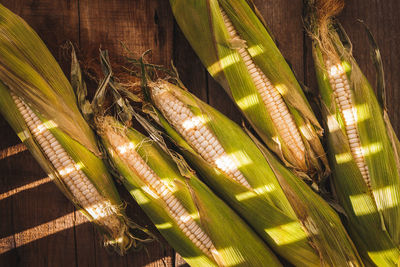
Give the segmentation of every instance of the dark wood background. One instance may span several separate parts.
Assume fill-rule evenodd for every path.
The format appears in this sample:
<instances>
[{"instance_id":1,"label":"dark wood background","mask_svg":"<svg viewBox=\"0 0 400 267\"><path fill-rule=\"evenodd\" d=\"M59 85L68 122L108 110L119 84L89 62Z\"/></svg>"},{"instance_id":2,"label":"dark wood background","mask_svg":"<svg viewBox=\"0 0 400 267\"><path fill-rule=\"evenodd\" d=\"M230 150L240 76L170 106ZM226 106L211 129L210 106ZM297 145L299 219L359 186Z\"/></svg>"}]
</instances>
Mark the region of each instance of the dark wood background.
<instances>
[{"instance_id":1,"label":"dark wood background","mask_svg":"<svg viewBox=\"0 0 400 267\"><path fill-rule=\"evenodd\" d=\"M131 252L125 257L114 255L103 248L95 230L49 180L4 120L0 119L0 266L115 266L183 266L183 261L165 241L149 245L147 251ZM152 62L167 65L173 60L179 71L183 81L190 90L235 120L240 121L239 113L229 101L227 96L219 86L210 78L175 23L167 0L0 0L2 4L21 16L37 31L69 76L69 61L62 46L66 40L70 40L80 47L80 53L97 61L97 52L99 47L109 50L114 60L122 62L124 50L119 42L124 42L129 49L139 55L148 49L152 49ZM354 44L354 54L361 67L373 83L375 73L370 59L368 42L363 28L356 23L356 19L362 19L367 23L377 40L382 52L386 72L387 94L390 115L396 131L400 132L399 106L400 96L400 0L347 0L347 5L340 19ZM313 89L316 85L310 53L310 44L302 28L302 0L255 0L256 4L273 32L284 55L291 63L299 78ZM141 225L152 225L149 220L133 201L129 201L128 214ZM129 195L120 187L122 196L129 200Z\"/></svg>"}]
</instances>

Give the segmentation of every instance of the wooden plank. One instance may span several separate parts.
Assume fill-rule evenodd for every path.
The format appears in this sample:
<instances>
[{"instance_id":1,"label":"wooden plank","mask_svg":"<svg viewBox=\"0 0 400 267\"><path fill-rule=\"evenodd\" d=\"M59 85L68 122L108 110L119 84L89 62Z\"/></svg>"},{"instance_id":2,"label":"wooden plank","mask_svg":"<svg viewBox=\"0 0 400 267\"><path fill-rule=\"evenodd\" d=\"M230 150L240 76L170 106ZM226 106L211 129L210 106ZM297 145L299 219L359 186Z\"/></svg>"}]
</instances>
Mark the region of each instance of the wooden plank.
<instances>
[{"instance_id":1,"label":"wooden plank","mask_svg":"<svg viewBox=\"0 0 400 267\"><path fill-rule=\"evenodd\" d=\"M399 14L400 6L400 2L396 0L387 0L383 2L378 0L363 1L361 0L355 0L351 1L347 1L345 9L340 19L353 44L354 55L361 68L375 88L375 71L370 56L369 44L363 26L355 21L359 19L363 20L368 26L376 39L381 51L385 72L387 91L386 95L387 99L390 118L397 133L399 136L400 130L400 121L398 104L400 100L400 78L398 74L400 71L400 36L398 32L400 24L400 18Z\"/></svg>"},{"instance_id":2,"label":"wooden plank","mask_svg":"<svg viewBox=\"0 0 400 267\"><path fill-rule=\"evenodd\" d=\"M263 17L272 33L283 56L290 62L300 81L303 81L303 40L304 42L302 15L302 0L254 0L255 4Z\"/></svg>"},{"instance_id":3,"label":"wooden plank","mask_svg":"<svg viewBox=\"0 0 400 267\"><path fill-rule=\"evenodd\" d=\"M0 3L22 17L32 27L33 27L48 47L51 52L60 63L65 73L69 74L69 61L65 57L65 52L63 45L67 40L77 43L78 41L78 26L79 22L78 17L78 0L61 1L43 0L16 0L10 1L4 0L0 0Z\"/></svg>"},{"instance_id":4,"label":"wooden plank","mask_svg":"<svg viewBox=\"0 0 400 267\"><path fill-rule=\"evenodd\" d=\"M180 78L188 90L204 101L208 101L207 85L207 81L206 77L207 73L200 60L197 56L184 36L178 25L175 22L174 27L174 40L173 58L175 66L179 73Z\"/></svg>"},{"instance_id":5,"label":"wooden plank","mask_svg":"<svg viewBox=\"0 0 400 267\"><path fill-rule=\"evenodd\" d=\"M79 4L80 22L80 50L84 57L97 60L99 47L109 50L113 62L124 64L124 56L127 52L119 42L123 42L126 47L138 57L148 49L152 50L151 56L146 58L150 63L166 65L170 63L172 55L173 22L167 1L147 1L143 0L137 1L96 1L80 0ZM95 240L93 246L89 245L92 232L89 225L84 225L76 229L77 237L78 265L83 266L134 266L171 266L172 250L164 240L162 245L155 242L146 247L147 251L135 252L131 251L125 258L109 253L105 253L98 235L95 235ZM141 225L153 225L137 204L133 202L132 198L123 188L119 187L121 193L129 202L127 213L132 220ZM87 255L93 255L88 259Z\"/></svg>"},{"instance_id":6,"label":"wooden plank","mask_svg":"<svg viewBox=\"0 0 400 267\"><path fill-rule=\"evenodd\" d=\"M4 184L1 194L4 198L0 200L1 209L0 213L2 234L0 244L2 251L0 257L0 266L75 266L75 253L73 224L74 212L73 206L69 202L56 187L53 183L48 183L43 172L28 152L18 153L18 144L20 143L15 134L1 117L2 132L0 134L0 147L9 152L9 156L0 160L0 167ZM0 1L4 5L23 17L40 35L58 60L62 60L63 50L61 46L66 39L77 40L78 32L77 1L61 1L41 0L37 1L27 0L18 0L16 1ZM3 241L8 239L9 241L4 253ZM63 69L67 70L67 64L62 64ZM9 250L13 245L15 249Z\"/></svg>"},{"instance_id":7,"label":"wooden plank","mask_svg":"<svg viewBox=\"0 0 400 267\"><path fill-rule=\"evenodd\" d=\"M0 266L73 266L77 263L82 266L184 266L184 262L179 255L173 256L172 250L161 237L163 246L155 243L148 246L148 252L131 252L125 257L111 255L103 249L97 233L79 213L74 214L72 207L53 184L46 182L46 177L29 154L19 144L17 137L7 125L4 120L0 118L0 169L2 176L0 185ZM167 1L150 0L122 1L78 0L68 1L32 0L18 0L10 1L0 0L4 4L27 20L39 33L63 67L68 73L68 62L60 45L68 39L81 46L81 52L91 58L97 59L99 46L110 50L113 57L119 62L123 62L121 41L138 56L149 48L153 49L151 62L167 66L173 58L182 79L188 89L204 100L208 101L230 117L240 122L239 113L222 89L210 78L178 28L174 27L171 13ZM363 0L347 1L347 6L340 18L353 43L355 57L370 80L374 81L374 71L370 60L367 40L363 28L354 23L357 18L363 19L370 27L381 48L386 75L389 110L394 126L399 134L400 120L396 106L400 99L398 88L400 84L399 70L400 66L400 35L396 32L400 25L398 13L400 2L396 0L386 0L384 4L379 0L361 1ZM290 61L300 80L305 80L312 88L316 88L315 77L309 51L309 43L304 47L307 57L304 63L303 43L304 39L301 20L301 0L254 0L272 31L284 56ZM129 202L128 213L135 221L150 226L150 221L133 202ZM124 189L118 187L124 197L129 197ZM78 35L78 20L80 15L81 29ZM43 178L42 183L34 183ZM43 237L43 232L51 235ZM77 238L75 248L74 233Z\"/></svg>"},{"instance_id":8,"label":"wooden plank","mask_svg":"<svg viewBox=\"0 0 400 267\"><path fill-rule=\"evenodd\" d=\"M168 65L172 58L172 30L173 24L169 6L167 1L146 0L126 1L80 0L80 42L82 51L97 59L100 46L104 49L109 50L115 59L123 64L123 56L126 52L121 44L122 41L129 50L139 56L148 49L152 49L152 56L149 61L155 64L159 64Z\"/></svg>"}]
</instances>

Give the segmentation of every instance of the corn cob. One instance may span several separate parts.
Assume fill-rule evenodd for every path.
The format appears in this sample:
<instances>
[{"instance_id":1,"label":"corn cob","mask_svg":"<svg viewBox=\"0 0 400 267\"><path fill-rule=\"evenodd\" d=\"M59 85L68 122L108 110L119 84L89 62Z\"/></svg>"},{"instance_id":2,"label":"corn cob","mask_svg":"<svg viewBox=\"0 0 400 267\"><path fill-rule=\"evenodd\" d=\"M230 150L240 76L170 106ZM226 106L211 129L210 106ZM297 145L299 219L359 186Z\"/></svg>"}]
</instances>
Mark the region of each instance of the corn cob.
<instances>
[{"instance_id":1,"label":"corn cob","mask_svg":"<svg viewBox=\"0 0 400 267\"><path fill-rule=\"evenodd\" d=\"M307 174L314 178L325 176L330 171L324 151L319 139L322 130L290 68L274 43L262 21L257 16L253 6L249 6L246 0L235 1L217 0L188 1L176 0L170 0L171 6L178 24L196 52L210 73L224 88L233 99L267 146L278 155L285 164L303 176Z\"/></svg>"},{"instance_id":2,"label":"corn cob","mask_svg":"<svg viewBox=\"0 0 400 267\"><path fill-rule=\"evenodd\" d=\"M322 101L327 133L331 166L333 166L333 185L337 196L347 215L346 224L352 237L359 249L360 254L366 263L379 266L398 266L400 253L399 247L400 233L399 223L400 215L400 191L398 146L399 142L392 128L384 107L380 106L371 86L354 59L350 50L342 42L341 36L347 36L332 20L332 16L338 15L343 8L345 1L337 0L306 1L308 9L308 29L313 40L313 55Z\"/></svg>"},{"instance_id":3,"label":"corn cob","mask_svg":"<svg viewBox=\"0 0 400 267\"><path fill-rule=\"evenodd\" d=\"M187 177L182 176L175 163L159 146L135 130L124 126L111 117L97 117L97 123L98 131L107 150L111 161L116 170L122 175L121 179L128 190L154 223L161 233L180 255L192 266L281 266L277 259L257 235L223 202L219 199L202 183L191 172Z\"/></svg>"},{"instance_id":4,"label":"corn cob","mask_svg":"<svg viewBox=\"0 0 400 267\"><path fill-rule=\"evenodd\" d=\"M281 165L269 154L264 155L240 127L189 93L174 85L164 81L148 82L145 95L150 96L149 103L154 105L155 109L153 116L182 150L183 154L196 169L207 184L238 212L277 253L296 266L318 266L322 263L331 266L354 266L362 265L350 239L333 210L304 183ZM221 168L216 162L221 156L230 168ZM238 173L232 175L233 170Z\"/></svg>"},{"instance_id":5,"label":"corn cob","mask_svg":"<svg viewBox=\"0 0 400 267\"><path fill-rule=\"evenodd\" d=\"M371 191L371 182L368 170L362 149L356 123L357 121L357 116L354 103L353 102L349 82L342 65L341 64L335 65L329 60L326 61L326 66L328 70L330 86L333 90L335 100L338 107L339 111L343 118L344 129L348 138L348 142L350 146L351 153L370 191Z\"/></svg>"},{"instance_id":6,"label":"corn cob","mask_svg":"<svg viewBox=\"0 0 400 267\"><path fill-rule=\"evenodd\" d=\"M157 107L164 107L163 111L170 120L175 129L179 129L182 136L189 141L191 145L205 160L230 177L250 190L251 186L230 157L226 153L219 142L201 119L195 116L191 110L169 92L166 90L156 90L158 89L152 91L152 96L155 101Z\"/></svg>"},{"instance_id":7,"label":"corn cob","mask_svg":"<svg viewBox=\"0 0 400 267\"><path fill-rule=\"evenodd\" d=\"M117 252L123 254L134 242L129 232L130 224L124 213L123 204L100 156L100 152L97 147L95 136L83 118L77 106L73 90L59 66L38 36L22 19L0 5L0 111L48 175L71 201L93 222L98 226L105 239L106 243L114 246Z\"/></svg>"},{"instance_id":8,"label":"corn cob","mask_svg":"<svg viewBox=\"0 0 400 267\"><path fill-rule=\"evenodd\" d=\"M12 94L11 95L18 110L23 117L33 137L37 141L51 163L57 170L68 188L78 203L89 213L91 217L107 227L113 232L117 233L122 227L121 223L117 216L112 216L115 211L107 207L112 207L112 204L105 198L101 195L80 168L80 167L68 154L52 133L48 130L44 124L34 112L19 98L16 95Z\"/></svg>"}]
</instances>

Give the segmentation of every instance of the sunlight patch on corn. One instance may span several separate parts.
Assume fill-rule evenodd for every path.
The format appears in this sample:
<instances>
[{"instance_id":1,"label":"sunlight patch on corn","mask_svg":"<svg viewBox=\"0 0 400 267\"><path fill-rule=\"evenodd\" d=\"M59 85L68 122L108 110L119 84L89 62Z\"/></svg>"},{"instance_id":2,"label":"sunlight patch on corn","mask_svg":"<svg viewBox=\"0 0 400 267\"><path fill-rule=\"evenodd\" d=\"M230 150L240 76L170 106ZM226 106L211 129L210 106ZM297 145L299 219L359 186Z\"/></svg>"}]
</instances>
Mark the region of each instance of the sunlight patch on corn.
<instances>
[{"instance_id":1,"label":"sunlight patch on corn","mask_svg":"<svg viewBox=\"0 0 400 267\"><path fill-rule=\"evenodd\" d=\"M30 132L27 130L23 130L25 131L19 132L18 131L17 135L22 142L24 142L31 137Z\"/></svg>"},{"instance_id":2,"label":"sunlight patch on corn","mask_svg":"<svg viewBox=\"0 0 400 267\"><path fill-rule=\"evenodd\" d=\"M258 194L270 193L271 192L275 190L276 190L276 189L275 185L271 183L272 184L268 184L260 187L255 188L254 191Z\"/></svg>"},{"instance_id":3,"label":"sunlight patch on corn","mask_svg":"<svg viewBox=\"0 0 400 267\"><path fill-rule=\"evenodd\" d=\"M274 85L275 87L281 95L283 97L289 93L289 91L287 87L287 85L283 84L278 84Z\"/></svg>"},{"instance_id":4,"label":"sunlight patch on corn","mask_svg":"<svg viewBox=\"0 0 400 267\"><path fill-rule=\"evenodd\" d=\"M335 157L337 164L342 164L350 162L353 160L353 157L351 153L349 152L344 152L346 153L336 154Z\"/></svg>"},{"instance_id":5,"label":"sunlight patch on corn","mask_svg":"<svg viewBox=\"0 0 400 267\"><path fill-rule=\"evenodd\" d=\"M142 190L148 194L153 198L155 199L159 199L160 198L156 192L151 188L149 187L151 186L145 185L141 187Z\"/></svg>"},{"instance_id":6,"label":"sunlight patch on corn","mask_svg":"<svg viewBox=\"0 0 400 267\"><path fill-rule=\"evenodd\" d=\"M375 207L374 209L375 205L370 195L371 194L358 194L360 195L356 195L350 196L350 201L352 205L354 212L356 216L362 216L370 214L376 212Z\"/></svg>"},{"instance_id":7,"label":"sunlight patch on corn","mask_svg":"<svg viewBox=\"0 0 400 267\"><path fill-rule=\"evenodd\" d=\"M285 224L281 225L271 228L265 229L265 230L278 246L290 244L304 239L308 238L307 232L303 231L299 231L299 228L301 228L301 225L297 222L292 222Z\"/></svg>"},{"instance_id":8,"label":"sunlight patch on corn","mask_svg":"<svg viewBox=\"0 0 400 267\"><path fill-rule=\"evenodd\" d=\"M215 162L216 166L220 169L225 172L230 172L235 171L236 167L234 163L229 155L223 155L219 157L215 160Z\"/></svg>"},{"instance_id":9,"label":"sunlight patch on corn","mask_svg":"<svg viewBox=\"0 0 400 267\"><path fill-rule=\"evenodd\" d=\"M373 194L377 196L380 196L378 195L385 197L386 200L384 205L385 207L385 209L395 207L399 205L398 200L399 199L395 196L397 195L399 190L394 186L386 186L386 187L375 189L373 190Z\"/></svg>"},{"instance_id":10,"label":"sunlight patch on corn","mask_svg":"<svg viewBox=\"0 0 400 267\"><path fill-rule=\"evenodd\" d=\"M240 193L235 195L235 197L238 201L242 201L247 200L252 198L257 197L257 194L251 191L245 191L247 192Z\"/></svg>"},{"instance_id":11,"label":"sunlight patch on corn","mask_svg":"<svg viewBox=\"0 0 400 267\"><path fill-rule=\"evenodd\" d=\"M166 229L174 228L173 227L172 223L168 222L164 222L166 223L156 224L154 225L158 228L157 229L165 230Z\"/></svg>"},{"instance_id":12,"label":"sunlight patch on corn","mask_svg":"<svg viewBox=\"0 0 400 267\"><path fill-rule=\"evenodd\" d=\"M329 131L333 133L334 132L341 130L341 129L338 122L337 121L335 116L333 115L328 115L327 120L327 125L329 129Z\"/></svg>"},{"instance_id":13,"label":"sunlight patch on corn","mask_svg":"<svg viewBox=\"0 0 400 267\"><path fill-rule=\"evenodd\" d=\"M375 142L362 147L363 152L364 156L370 156L378 153L382 151L383 150L383 146L382 143L378 142Z\"/></svg>"},{"instance_id":14,"label":"sunlight patch on corn","mask_svg":"<svg viewBox=\"0 0 400 267\"><path fill-rule=\"evenodd\" d=\"M308 127L304 125L300 125L299 128L300 131L307 140L311 141L313 138L314 137L310 134L309 133L309 129Z\"/></svg>"},{"instance_id":15,"label":"sunlight patch on corn","mask_svg":"<svg viewBox=\"0 0 400 267\"><path fill-rule=\"evenodd\" d=\"M232 65L236 64L236 63L240 62L241 58L236 53L232 53L222 58L210 66L209 65L208 70L212 76L216 75L221 71L227 68Z\"/></svg>"},{"instance_id":16,"label":"sunlight patch on corn","mask_svg":"<svg viewBox=\"0 0 400 267\"><path fill-rule=\"evenodd\" d=\"M240 150L228 154L228 156L235 160L236 164L237 169L238 168L253 164L253 162L251 158L244 152L246 151Z\"/></svg>"},{"instance_id":17,"label":"sunlight patch on corn","mask_svg":"<svg viewBox=\"0 0 400 267\"><path fill-rule=\"evenodd\" d=\"M135 149L135 145L131 142L128 142L124 144L116 147L116 148L118 152L119 153L123 154L127 153L127 152Z\"/></svg>"},{"instance_id":18,"label":"sunlight patch on corn","mask_svg":"<svg viewBox=\"0 0 400 267\"><path fill-rule=\"evenodd\" d=\"M186 130L191 130L196 128L197 126L198 128L205 124L203 122L201 117L195 116L193 118L189 118L185 120L182 124L183 128Z\"/></svg>"},{"instance_id":19,"label":"sunlight patch on corn","mask_svg":"<svg viewBox=\"0 0 400 267\"><path fill-rule=\"evenodd\" d=\"M96 220L97 220L112 216L112 212L110 208L109 210L110 205L109 201L102 201L93 204L85 208L92 217Z\"/></svg>"},{"instance_id":20,"label":"sunlight patch on corn","mask_svg":"<svg viewBox=\"0 0 400 267\"><path fill-rule=\"evenodd\" d=\"M237 100L237 104L242 110L246 110L250 108L259 104L260 102L258 96L258 94L252 94Z\"/></svg>"},{"instance_id":21,"label":"sunlight patch on corn","mask_svg":"<svg viewBox=\"0 0 400 267\"><path fill-rule=\"evenodd\" d=\"M68 166L59 170L59 174L62 176L66 176L71 173L75 171L80 170L84 167L83 163L79 162L72 165L73 166Z\"/></svg>"},{"instance_id":22,"label":"sunlight patch on corn","mask_svg":"<svg viewBox=\"0 0 400 267\"><path fill-rule=\"evenodd\" d=\"M369 256L373 259L377 257L386 257L390 258L392 254L393 255L397 255L398 251L397 252L397 248L394 248L385 250L377 251L369 251L367 252Z\"/></svg>"},{"instance_id":23,"label":"sunlight patch on corn","mask_svg":"<svg viewBox=\"0 0 400 267\"><path fill-rule=\"evenodd\" d=\"M357 122L361 122L366 121L370 119L371 119L371 114L370 114L368 105L365 103L361 104L357 104L356 106L357 114Z\"/></svg>"},{"instance_id":24,"label":"sunlight patch on corn","mask_svg":"<svg viewBox=\"0 0 400 267\"><path fill-rule=\"evenodd\" d=\"M200 219L199 213L197 212L193 212L195 213L191 213L190 216L193 220L197 220Z\"/></svg>"},{"instance_id":25,"label":"sunlight patch on corn","mask_svg":"<svg viewBox=\"0 0 400 267\"><path fill-rule=\"evenodd\" d=\"M252 57L255 57L264 53L265 51L262 47L258 45L254 45L254 46L248 48L247 50Z\"/></svg>"},{"instance_id":26,"label":"sunlight patch on corn","mask_svg":"<svg viewBox=\"0 0 400 267\"><path fill-rule=\"evenodd\" d=\"M39 134L43 133L46 129L48 130L53 128L57 128L59 126L52 120L48 120L44 122L43 122L32 129L32 132L35 133Z\"/></svg>"},{"instance_id":27,"label":"sunlight patch on corn","mask_svg":"<svg viewBox=\"0 0 400 267\"><path fill-rule=\"evenodd\" d=\"M345 72L345 70L343 66L341 66L343 65L339 63L337 64L336 64L332 66L328 69L328 72L330 76L336 76L343 75Z\"/></svg>"},{"instance_id":28,"label":"sunlight patch on corn","mask_svg":"<svg viewBox=\"0 0 400 267\"><path fill-rule=\"evenodd\" d=\"M140 189L134 189L129 191L132 196L134 196L136 202L140 205L142 205L150 203L151 201L146 197L142 194Z\"/></svg>"},{"instance_id":29,"label":"sunlight patch on corn","mask_svg":"<svg viewBox=\"0 0 400 267\"><path fill-rule=\"evenodd\" d=\"M235 197L238 201L242 201L250 199L259 196L257 195L262 195L266 193L269 193L275 190L276 190L276 188L274 184L267 184L267 185L255 188L254 187L254 192L252 191L248 191L241 193L235 195Z\"/></svg>"},{"instance_id":30,"label":"sunlight patch on corn","mask_svg":"<svg viewBox=\"0 0 400 267\"><path fill-rule=\"evenodd\" d=\"M224 260L226 266L238 266L245 263L245 259L239 250L238 250L233 247L228 247L224 248L219 248L220 254L228 254L231 256L229 257L225 257Z\"/></svg>"}]
</instances>

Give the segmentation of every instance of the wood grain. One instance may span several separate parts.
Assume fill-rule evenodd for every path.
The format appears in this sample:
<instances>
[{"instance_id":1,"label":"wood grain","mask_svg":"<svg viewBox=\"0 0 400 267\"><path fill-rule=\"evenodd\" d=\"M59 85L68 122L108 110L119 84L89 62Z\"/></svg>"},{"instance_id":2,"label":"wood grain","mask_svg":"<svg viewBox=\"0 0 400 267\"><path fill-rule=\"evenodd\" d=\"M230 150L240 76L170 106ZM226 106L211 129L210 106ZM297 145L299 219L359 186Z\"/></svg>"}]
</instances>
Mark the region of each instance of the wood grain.
<instances>
[{"instance_id":1,"label":"wood grain","mask_svg":"<svg viewBox=\"0 0 400 267\"><path fill-rule=\"evenodd\" d=\"M94 50L94 56L98 58L98 49L101 47L110 51L116 58L121 63L126 52L121 44L121 41L132 52L138 57L148 49L152 49L152 56L149 60L155 64L161 64L165 65L169 64L172 58L172 39L173 33L172 29L173 25L172 15L169 11L168 1L157 1L153 0L149 1L144 0L126 1L79 0L80 22L80 45L82 50L91 54Z\"/></svg>"},{"instance_id":2,"label":"wood grain","mask_svg":"<svg viewBox=\"0 0 400 267\"><path fill-rule=\"evenodd\" d=\"M400 23L400 1L394 0L385 0L384 2L377 0L361 1L363 0L353 0L348 2L340 19L353 44L354 55L361 68L374 87L375 83L375 71L370 56L370 51L369 42L363 26L357 22L357 19L363 20L370 29L376 40L381 51L385 73L387 89L386 95L387 99L389 114L396 132L400 132L399 102L400 98L400 78L398 74L400 71L400 35L398 30Z\"/></svg>"},{"instance_id":3,"label":"wood grain","mask_svg":"<svg viewBox=\"0 0 400 267\"><path fill-rule=\"evenodd\" d=\"M187 266L182 258L160 237L160 243L154 242L147 247L147 251L131 252L124 258L104 250L95 229L69 202L52 183L47 182L45 175L5 121L0 118L0 215L0 266L130 266ZM39 34L68 75L69 61L62 46L67 39L78 45L80 54L87 60L97 61L99 48L108 49L115 62L122 63L126 54L121 42L138 57L146 50L152 49L152 55L147 59L153 63L167 65L173 60L182 80L189 90L239 123L242 119L239 112L222 89L209 75L175 23L167 0L16 0L12 1L0 0L4 5L23 17ZM373 84L375 79L373 66L370 59L368 42L363 27L356 23L356 19L364 20L376 38L381 49L386 75L388 108L396 133L400 132L399 104L400 70L400 35L398 31L400 24L400 2L396 0L347 0L346 7L340 18L353 43L355 56L362 69ZM302 29L302 0L254 0L274 35L285 58L290 62L300 81L307 83L311 89L317 89L310 50L310 43ZM129 201L127 211L133 220L156 231L148 218L133 201ZM130 199L129 193L122 187L117 186L124 199Z\"/></svg>"}]
</instances>

